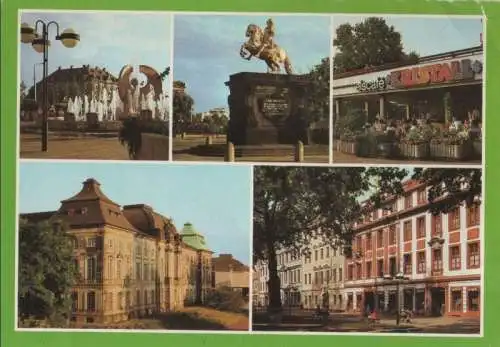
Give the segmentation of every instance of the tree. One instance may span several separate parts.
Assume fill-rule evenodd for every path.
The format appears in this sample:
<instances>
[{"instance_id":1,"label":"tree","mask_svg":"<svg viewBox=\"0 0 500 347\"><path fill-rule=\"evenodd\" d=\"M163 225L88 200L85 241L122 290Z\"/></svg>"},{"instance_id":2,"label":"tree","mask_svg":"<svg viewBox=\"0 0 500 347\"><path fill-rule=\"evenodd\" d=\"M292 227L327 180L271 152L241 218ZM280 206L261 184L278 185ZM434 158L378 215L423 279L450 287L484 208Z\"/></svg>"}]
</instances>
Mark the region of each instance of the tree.
<instances>
[{"instance_id":1,"label":"tree","mask_svg":"<svg viewBox=\"0 0 500 347\"><path fill-rule=\"evenodd\" d=\"M73 259L73 239L65 231L64 224L44 222L35 224L20 219L19 232L19 268L18 313L21 320L32 318L39 320L49 320L53 325L67 319L71 311L71 298L70 291L76 280L78 272Z\"/></svg>"},{"instance_id":2,"label":"tree","mask_svg":"<svg viewBox=\"0 0 500 347\"><path fill-rule=\"evenodd\" d=\"M458 205L463 205L470 206L478 202L477 200L482 194L482 169L466 169L444 168L440 169L430 168L426 169L420 168L415 168L412 178L426 183L429 187L428 196L428 200L431 204L431 213L435 214L447 213ZM445 195L446 199L442 199Z\"/></svg>"},{"instance_id":3,"label":"tree","mask_svg":"<svg viewBox=\"0 0 500 347\"><path fill-rule=\"evenodd\" d=\"M174 134L178 134L184 131L186 125L190 123L193 111L194 101L192 97L184 91L185 86L184 82L178 81L174 81L173 109L173 128ZM178 88L181 90L174 90Z\"/></svg>"},{"instance_id":4,"label":"tree","mask_svg":"<svg viewBox=\"0 0 500 347\"><path fill-rule=\"evenodd\" d=\"M312 116L311 117L310 122L316 122L322 119L328 119L329 114L330 84L330 58L324 58L320 63L313 67L309 73L312 81L309 91L309 100L308 104L309 108L309 112Z\"/></svg>"},{"instance_id":5,"label":"tree","mask_svg":"<svg viewBox=\"0 0 500 347\"><path fill-rule=\"evenodd\" d=\"M25 83L23 82L25 81L21 81L20 86L20 103L21 105L23 101L26 96L26 94L27 88Z\"/></svg>"},{"instance_id":6,"label":"tree","mask_svg":"<svg viewBox=\"0 0 500 347\"><path fill-rule=\"evenodd\" d=\"M407 54L403 51L403 46L400 33L395 30L394 26L389 26L383 18L373 17L369 17L363 21L354 25L348 23L342 24L336 29L336 37L333 42L337 52L334 57L334 73L340 73L353 70L380 66L389 63L404 62L418 62L418 54L414 52Z\"/></svg>"},{"instance_id":7,"label":"tree","mask_svg":"<svg viewBox=\"0 0 500 347\"><path fill-rule=\"evenodd\" d=\"M284 167L263 166L254 168L254 213L253 230L254 260L264 260L268 267L269 277L269 307L270 311L281 310L280 283L278 275L276 253L281 248L289 248L307 252L307 245L313 237L318 237L335 247L349 246L352 238L352 222L358 219L363 211L359 201L367 191L374 190L372 198L373 204L380 204L380 194L402 194L401 180L407 175L407 170L394 168L366 168Z\"/></svg>"}]
</instances>

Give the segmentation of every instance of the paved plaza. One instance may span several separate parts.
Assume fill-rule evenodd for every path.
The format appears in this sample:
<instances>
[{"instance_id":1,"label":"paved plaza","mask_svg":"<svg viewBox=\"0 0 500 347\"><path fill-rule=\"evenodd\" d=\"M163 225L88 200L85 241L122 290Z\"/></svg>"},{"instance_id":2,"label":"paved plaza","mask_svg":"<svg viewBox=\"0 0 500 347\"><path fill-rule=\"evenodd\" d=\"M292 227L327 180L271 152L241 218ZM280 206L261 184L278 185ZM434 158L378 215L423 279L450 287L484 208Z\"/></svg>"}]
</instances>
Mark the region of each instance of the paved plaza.
<instances>
[{"instance_id":1,"label":"paved plaza","mask_svg":"<svg viewBox=\"0 0 500 347\"><path fill-rule=\"evenodd\" d=\"M422 333L445 334L480 334L480 318L444 317L415 317L410 324L401 322L399 326L396 323L396 317L381 317L380 321L374 324L369 323L366 319L358 314L336 313L330 313L328 320L324 321L315 317L313 311L307 310L292 310L284 309L284 315L281 323L271 323L266 312L259 312L257 311L253 313L253 330L260 331L300 331L323 332L362 332L385 333Z\"/></svg>"}]
</instances>

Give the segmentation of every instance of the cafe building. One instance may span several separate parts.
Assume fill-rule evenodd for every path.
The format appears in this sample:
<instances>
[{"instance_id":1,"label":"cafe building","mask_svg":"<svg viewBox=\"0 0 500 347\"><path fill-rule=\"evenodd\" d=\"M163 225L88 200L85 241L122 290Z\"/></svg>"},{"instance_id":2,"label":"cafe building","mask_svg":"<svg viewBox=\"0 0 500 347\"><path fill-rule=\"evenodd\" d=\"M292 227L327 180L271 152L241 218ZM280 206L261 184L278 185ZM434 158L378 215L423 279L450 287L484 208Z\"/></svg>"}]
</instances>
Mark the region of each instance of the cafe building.
<instances>
[{"instance_id":1,"label":"cafe building","mask_svg":"<svg viewBox=\"0 0 500 347\"><path fill-rule=\"evenodd\" d=\"M386 119L399 120L426 117L437 123L448 123L454 118L461 121L466 120L469 112L482 110L483 54L483 46L471 48L418 58L418 63L398 63L352 71L334 75L332 84L334 99L334 109L337 120L345 115L354 108L362 110L371 124L377 115Z\"/></svg>"}]
</instances>

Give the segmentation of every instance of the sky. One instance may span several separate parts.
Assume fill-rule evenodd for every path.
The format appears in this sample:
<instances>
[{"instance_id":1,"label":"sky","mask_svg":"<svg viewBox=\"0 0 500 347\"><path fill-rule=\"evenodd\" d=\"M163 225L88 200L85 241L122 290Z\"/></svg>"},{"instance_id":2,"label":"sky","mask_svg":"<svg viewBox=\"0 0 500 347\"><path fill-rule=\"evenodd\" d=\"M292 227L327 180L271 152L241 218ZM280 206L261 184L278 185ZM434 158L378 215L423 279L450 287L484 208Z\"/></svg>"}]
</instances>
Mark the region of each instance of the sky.
<instances>
[{"instance_id":1,"label":"sky","mask_svg":"<svg viewBox=\"0 0 500 347\"><path fill-rule=\"evenodd\" d=\"M250 242L252 225L251 186L251 168L247 166L209 165L174 165L111 163L90 164L82 162L24 162L20 164L19 187L19 213L50 211L57 210L60 206L60 201L70 197L79 192L84 181L89 178L94 178L100 182L102 191L112 200L121 205L140 204L147 204L159 213L171 218L179 231L186 222L191 222L196 229L206 237L207 244L216 254L229 253L245 264L250 264Z\"/></svg>"},{"instance_id":2,"label":"sky","mask_svg":"<svg viewBox=\"0 0 500 347\"><path fill-rule=\"evenodd\" d=\"M55 39L56 33L56 28L51 26L49 30L49 39L51 43L48 55L48 70L49 74L59 67L66 68L70 66L79 67L86 65L104 67L117 78L122 67L129 64L135 67L139 65L149 65L160 73L170 64L171 56L171 15L162 13L155 13L139 14L101 11L89 13L83 12L58 12L22 13L21 22L33 25L37 19L48 21L56 21L60 25L61 32L67 28L71 28L80 35L80 41L75 48L68 49ZM20 47L21 71L21 78L29 88L33 85L33 65L42 61L42 55L34 51L30 44L19 43ZM42 77L42 65L35 67L38 82Z\"/></svg>"},{"instance_id":3,"label":"sky","mask_svg":"<svg viewBox=\"0 0 500 347\"><path fill-rule=\"evenodd\" d=\"M264 16L230 15L175 15L174 42L174 62L173 79L186 82L187 91L193 98L195 102L195 112L204 112L216 107L227 107L228 88L223 84L228 81L230 75L241 72L267 72L267 67L264 62L255 58L249 61L242 59L239 54L241 45L247 40L245 36L247 25L254 24L264 27L268 18ZM276 31L275 42L287 52L292 62L295 73L306 73L314 66L330 55L330 41L331 22L328 16L313 17L309 16L274 16Z\"/></svg>"},{"instance_id":4,"label":"sky","mask_svg":"<svg viewBox=\"0 0 500 347\"><path fill-rule=\"evenodd\" d=\"M480 17L472 17L468 18L460 17L430 17L391 16L385 17L387 24L395 27L395 30L401 33L404 50L406 52L415 51L421 56L425 56L474 47L480 45L480 35L483 30L483 25ZM366 16L334 16L333 21L333 26L335 29L340 25L346 23L355 24L361 22L369 17Z\"/></svg>"}]
</instances>

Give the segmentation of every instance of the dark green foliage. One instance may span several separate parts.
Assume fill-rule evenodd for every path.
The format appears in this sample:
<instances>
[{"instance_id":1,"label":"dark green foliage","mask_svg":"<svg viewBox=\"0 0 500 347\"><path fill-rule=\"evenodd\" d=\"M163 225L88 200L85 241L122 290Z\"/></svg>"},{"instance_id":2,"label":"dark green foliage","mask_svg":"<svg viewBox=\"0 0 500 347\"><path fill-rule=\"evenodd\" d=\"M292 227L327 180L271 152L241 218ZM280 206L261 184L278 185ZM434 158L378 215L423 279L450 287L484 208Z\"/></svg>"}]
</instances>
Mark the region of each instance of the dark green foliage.
<instances>
[{"instance_id":1,"label":"dark green foliage","mask_svg":"<svg viewBox=\"0 0 500 347\"><path fill-rule=\"evenodd\" d=\"M309 73L312 83L308 92L308 111L310 115L309 123L313 123L322 119L326 119L329 117L329 113L330 103L329 105L330 93L329 89L330 83L330 60L326 57L320 63L313 67Z\"/></svg>"},{"instance_id":2,"label":"dark green foliage","mask_svg":"<svg viewBox=\"0 0 500 347\"><path fill-rule=\"evenodd\" d=\"M185 92L174 92L173 99L173 130L174 134L179 134L186 131L187 126L191 123L191 119L193 115L193 111L194 101L190 95ZM178 81L173 82L185 87L185 83Z\"/></svg>"},{"instance_id":3,"label":"dark green foliage","mask_svg":"<svg viewBox=\"0 0 500 347\"><path fill-rule=\"evenodd\" d=\"M18 313L20 320L31 319L50 321L54 325L64 325L71 311L71 298L70 291L75 282L78 273L73 261L73 239L65 231L65 227L61 224L54 224L47 222L36 224L31 224L21 219L19 227L19 264Z\"/></svg>"},{"instance_id":4,"label":"dark green foliage","mask_svg":"<svg viewBox=\"0 0 500 347\"><path fill-rule=\"evenodd\" d=\"M369 17L363 21L354 25L346 23L339 26L336 30L336 37L333 43L336 47L338 51L334 58L334 72L337 73L360 69L380 66L390 63L405 62L414 63L418 61L418 56L414 51L407 54L403 51L403 47L401 35L393 26L389 26L383 18L373 17Z\"/></svg>"},{"instance_id":5,"label":"dark green foliage","mask_svg":"<svg viewBox=\"0 0 500 347\"><path fill-rule=\"evenodd\" d=\"M126 144L130 158L134 158L140 149L142 142L141 137L142 133L149 133L169 136L169 128L168 123L162 120L142 120L136 117L130 117L123 121L118 137L121 144L125 146Z\"/></svg>"},{"instance_id":6,"label":"dark green foliage","mask_svg":"<svg viewBox=\"0 0 500 347\"><path fill-rule=\"evenodd\" d=\"M240 312L245 303L241 293L233 290L229 287L224 286L212 290L209 294L205 299L206 306L219 310L226 311L236 312Z\"/></svg>"},{"instance_id":7,"label":"dark green foliage","mask_svg":"<svg viewBox=\"0 0 500 347\"><path fill-rule=\"evenodd\" d=\"M418 168L414 170L413 178L419 180L425 181L430 187L428 194L428 201L433 204L430 211L434 214L446 213L458 205L464 204L470 206L479 201L475 200L481 196L482 186L482 173L481 169L457 169L453 168L445 169L438 169L432 168L426 169ZM446 194L448 199L439 199Z\"/></svg>"}]
</instances>

